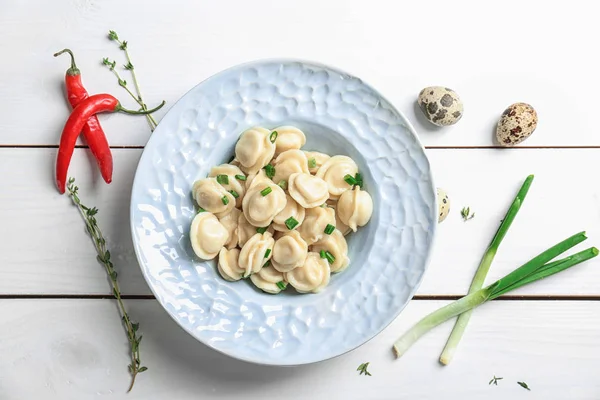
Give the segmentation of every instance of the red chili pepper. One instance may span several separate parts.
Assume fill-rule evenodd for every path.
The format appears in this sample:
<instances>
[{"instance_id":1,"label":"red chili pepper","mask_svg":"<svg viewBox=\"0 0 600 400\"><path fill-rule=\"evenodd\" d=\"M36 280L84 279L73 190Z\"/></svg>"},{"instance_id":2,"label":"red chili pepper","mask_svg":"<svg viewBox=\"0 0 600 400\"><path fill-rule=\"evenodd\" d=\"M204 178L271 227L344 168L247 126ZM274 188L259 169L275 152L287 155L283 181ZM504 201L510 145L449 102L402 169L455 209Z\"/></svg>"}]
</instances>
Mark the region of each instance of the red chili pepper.
<instances>
[{"instance_id":1,"label":"red chili pepper","mask_svg":"<svg viewBox=\"0 0 600 400\"><path fill-rule=\"evenodd\" d=\"M74 109L68 119L63 129L57 157L56 174L57 185L60 193L64 193L66 184L68 168L73 153L77 138L83 127L91 117L98 113L107 112L122 112L135 115L143 115L153 113L162 107L165 103L164 101L158 106L151 110L137 111L124 109L116 98L108 94L95 94L81 101Z\"/></svg>"},{"instance_id":2,"label":"red chili pepper","mask_svg":"<svg viewBox=\"0 0 600 400\"><path fill-rule=\"evenodd\" d=\"M113 160L111 151L105 134L98 120L97 116L93 115L82 128L82 132L92 154L96 160L102 176L106 183L112 182L113 164ZM71 66L67 71L65 77L65 83L68 100L73 109L83 100L89 97L88 93L82 84L80 71L76 66L73 54L68 48L54 54L55 57L67 52L71 58Z\"/></svg>"}]
</instances>

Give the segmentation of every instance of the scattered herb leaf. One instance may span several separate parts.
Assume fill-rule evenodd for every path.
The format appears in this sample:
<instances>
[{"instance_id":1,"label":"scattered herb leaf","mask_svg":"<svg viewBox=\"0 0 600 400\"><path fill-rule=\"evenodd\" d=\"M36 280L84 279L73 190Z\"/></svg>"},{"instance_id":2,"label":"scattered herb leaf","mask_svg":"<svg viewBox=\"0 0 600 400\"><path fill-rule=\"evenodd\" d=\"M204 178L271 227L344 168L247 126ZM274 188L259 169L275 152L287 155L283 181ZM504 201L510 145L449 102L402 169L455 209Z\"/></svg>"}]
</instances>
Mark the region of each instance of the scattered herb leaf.
<instances>
[{"instance_id":1,"label":"scattered herb leaf","mask_svg":"<svg viewBox=\"0 0 600 400\"><path fill-rule=\"evenodd\" d=\"M235 178L238 180L242 181L246 181L247 179L247 177L243 175L235 175Z\"/></svg>"},{"instance_id":2,"label":"scattered herb leaf","mask_svg":"<svg viewBox=\"0 0 600 400\"><path fill-rule=\"evenodd\" d=\"M494 377L489 381L489 385L492 385L493 384L497 386L498 382L498 380L502 380L504 378L502 377L496 377L494 374Z\"/></svg>"},{"instance_id":3,"label":"scattered herb leaf","mask_svg":"<svg viewBox=\"0 0 600 400\"><path fill-rule=\"evenodd\" d=\"M225 185L229 184L229 179L228 175L217 175L216 179L219 184L225 184Z\"/></svg>"},{"instance_id":4,"label":"scattered herb leaf","mask_svg":"<svg viewBox=\"0 0 600 400\"><path fill-rule=\"evenodd\" d=\"M267 187L260 192L263 197L266 196L272 192L272 188L271 187Z\"/></svg>"},{"instance_id":5,"label":"scattered herb leaf","mask_svg":"<svg viewBox=\"0 0 600 400\"><path fill-rule=\"evenodd\" d=\"M475 213L471 213L470 207L463 207L461 211L460 212L462 217L464 221L467 221L474 218L475 217Z\"/></svg>"},{"instance_id":6,"label":"scattered herb leaf","mask_svg":"<svg viewBox=\"0 0 600 400\"><path fill-rule=\"evenodd\" d=\"M531 390L525 382L517 382L520 386L529 391L531 391Z\"/></svg>"},{"instance_id":7,"label":"scattered herb leaf","mask_svg":"<svg viewBox=\"0 0 600 400\"><path fill-rule=\"evenodd\" d=\"M326 228L324 229L324 233L328 235L330 235L334 232L335 228L336 227L330 224L327 224Z\"/></svg>"},{"instance_id":8,"label":"scattered herb leaf","mask_svg":"<svg viewBox=\"0 0 600 400\"><path fill-rule=\"evenodd\" d=\"M262 168L264 169L267 177L271 179L275 176L275 168L273 165L269 164Z\"/></svg>"},{"instance_id":9,"label":"scattered herb leaf","mask_svg":"<svg viewBox=\"0 0 600 400\"><path fill-rule=\"evenodd\" d=\"M285 222L286 227L290 230L292 230L300 223L293 217L289 217Z\"/></svg>"},{"instance_id":10,"label":"scattered herb leaf","mask_svg":"<svg viewBox=\"0 0 600 400\"><path fill-rule=\"evenodd\" d=\"M282 290L285 290L287 286L287 283L282 281L276 283L277 287Z\"/></svg>"},{"instance_id":11,"label":"scattered herb leaf","mask_svg":"<svg viewBox=\"0 0 600 400\"><path fill-rule=\"evenodd\" d=\"M370 363L371 362L366 362L368 363L363 363L358 366L357 371L361 371L359 373L359 375L372 376L368 369L367 369Z\"/></svg>"},{"instance_id":12,"label":"scattered herb leaf","mask_svg":"<svg viewBox=\"0 0 600 400\"><path fill-rule=\"evenodd\" d=\"M315 158L313 157L312 157L308 159L308 167L311 168L315 168L317 167L317 163Z\"/></svg>"}]
</instances>

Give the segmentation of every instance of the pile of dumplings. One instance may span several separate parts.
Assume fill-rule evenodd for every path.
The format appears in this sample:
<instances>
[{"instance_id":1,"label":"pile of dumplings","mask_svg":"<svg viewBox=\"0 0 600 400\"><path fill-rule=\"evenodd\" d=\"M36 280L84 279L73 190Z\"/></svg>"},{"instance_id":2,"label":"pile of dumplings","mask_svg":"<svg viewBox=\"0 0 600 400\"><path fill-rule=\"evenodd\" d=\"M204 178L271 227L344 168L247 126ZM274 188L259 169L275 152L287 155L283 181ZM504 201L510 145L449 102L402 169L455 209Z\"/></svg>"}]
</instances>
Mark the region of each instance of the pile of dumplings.
<instances>
[{"instance_id":1,"label":"pile of dumplings","mask_svg":"<svg viewBox=\"0 0 600 400\"><path fill-rule=\"evenodd\" d=\"M372 197L362 187L362 178L354 161L349 157L341 155L331 156L317 152L300 150L306 141L305 133L292 126L283 126L272 130L256 127L243 131L235 147L235 157L232 162L213 167L207 178L196 181L193 186L193 197L200 208L191 225L190 236L193 249L198 258L209 260L218 256L218 271L225 280L232 281L249 278L255 286L267 293L277 294L290 285L301 293L320 292L329 282L331 273L342 272L349 265L348 248L345 235L368 223L373 211Z\"/></svg>"}]
</instances>

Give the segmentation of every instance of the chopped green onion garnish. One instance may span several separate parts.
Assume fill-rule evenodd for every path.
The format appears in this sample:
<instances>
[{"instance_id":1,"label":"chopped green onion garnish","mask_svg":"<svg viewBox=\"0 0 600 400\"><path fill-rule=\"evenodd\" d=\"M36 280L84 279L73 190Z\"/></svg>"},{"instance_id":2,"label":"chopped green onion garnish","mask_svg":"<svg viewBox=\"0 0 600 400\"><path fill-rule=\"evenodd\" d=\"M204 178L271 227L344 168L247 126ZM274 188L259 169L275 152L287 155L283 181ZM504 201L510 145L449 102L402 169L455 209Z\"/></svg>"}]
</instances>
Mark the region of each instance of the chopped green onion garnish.
<instances>
[{"instance_id":1,"label":"chopped green onion garnish","mask_svg":"<svg viewBox=\"0 0 600 400\"><path fill-rule=\"evenodd\" d=\"M229 190L229 193L232 194L233 197L237 199L238 197L239 199L239 194L234 190Z\"/></svg>"},{"instance_id":2,"label":"chopped green onion garnish","mask_svg":"<svg viewBox=\"0 0 600 400\"><path fill-rule=\"evenodd\" d=\"M268 258L271 253L272 250L271 249L267 249L265 253L264 258Z\"/></svg>"},{"instance_id":3,"label":"chopped green onion garnish","mask_svg":"<svg viewBox=\"0 0 600 400\"><path fill-rule=\"evenodd\" d=\"M271 143L275 143L276 139L277 139L278 135L277 131L273 131L270 135L269 140L270 138Z\"/></svg>"},{"instance_id":4,"label":"chopped green onion garnish","mask_svg":"<svg viewBox=\"0 0 600 400\"><path fill-rule=\"evenodd\" d=\"M272 188L271 187L267 187L260 192L262 196L266 196L270 193L272 192Z\"/></svg>"},{"instance_id":5,"label":"chopped green onion garnish","mask_svg":"<svg viewBox=\"0 0 600 400\"><path fill-rule=\"evenodd\" d=\"M283 180L282 180L278 183L278 187L279 186L284 190L288 189L287 188L287 181Z\"/></svg>"},{"instance_id":6,"label":"chopped green onion garnish","mask_svg":"<svg viewBox=\"0 0 600 400\"><path fill-rule=\"evenodd\" d=\"M201 213L207 211L202 208L202 207L198 207L197 214Z\"/></svg>"},{"instance_id":7,"label":"chopped green onion garnish","mask_svg":"<svg viewBox=\"0 0 600 400\"><path fill-rule=\"evenodd\" d=\"M269 164L267 164L264 168L265 172L267 177L271 179L275 176L275 168L273 165Z\"/></svg>"},{"instance_id":8,"label":"chopped green onion garnish","mask_svg":"<svg viewBox=\"0 0 600 400\"><path fill-rule=\"evenodd\" d=\"M335 258L329 251L325 251L325 257L329 263L329 264L333 264L335 262Z\"/></svg>"},{"instance_id":9,"label":"chopped green onion garnish","mask_svg":"<svg viewBox=\"0 0 600 400\"><path fill-rule=\"evenodd\" d=\"M325 259L326 259L326 255L325 250L320 250L319 255L320 253L320 258Z\"/></svg>"},{"instance_id":10,"label":"chopped green onion garnish","mask_svg":"<svg viewBox=\"0 0 600 400\"><path fill-rule=\"evenodd\" d=\"M285 222L286 227L290 230L292 230L300 223L293 217L289 217Z\"/></svg>"},{"instance_id":11,"label":"chopped green onion garnish","mask_svg":"<svg viewBox=\"0 0 600 400\"><path fill-rule=\"evenodd\" d=\"M229 203L229 198L228 200L227 196L223 196L221 200L223 201L221 202L225 205L228 205Z\"/></svg>"},{"instance_id":12,"label":"chopped green onion garnish","mask_svg":"<svg viewBox=\"0 0 600 400\"><path fill-rule=\"evenodd\" d=\"M363 184L363 179L361 174L357 172L355 176L356 184L358 186L362 188Z\"/></svg>"},{"instance_id":13,"label":"chopped green onion garnish","mask_svg":"<svg viewBox=\"0 0 600 400\"><path fill-rule=\"evenodd\" d=\"M243 175L235 175L235 178L238 180L242 181L246 181L247 179L247 177Z\"/></svg>"},{"instance_id":14,"label":"chopped green onion garnish","mask_svg":"<svg viewBox=\"0 0 600 400\"><path fill-rule=\"evenodd\" d=\"M347 173L344 177L344 181L350 185L353 186L357 184L357 182L355 178L348 174Z\"/></svg>"},{"instance_id":15,"label":"chopped green onion garnish","mask_svg":"<svg viewBox=\"0 0 600 400\"><path fill-rule=\"evenodd\" d=\"M256 228L256 232L258 233L263 234L267 231L268 227L268 226L266 227L262 227Z\"/></svg>"},{"instance_id":16,"label":"chopped green onion garnish","mask_svg":"<svg viewBox=\"0 0 600 400\"><path fill-rule=\"evenodd\" d=\"M270 260L266 261L263 265L262 268L265 268L269 266L270 264Z\"/></svg>"},{"instance_id":17,"label":"chopped green onion garnish","mask_svg":"<svg viewBox=\"0 0 600 400\"><path fill-rule=\"evenodd\" d=\"M276 283L276 284L279 289L284 290L286 289L287 285L285 282L281 281L279 282Z\"/></svg>"},{"instance_id":18,"label":"chopped green onion garnish","mask_svg":"<svg viewBox=\"0 0 600 400\"><path fill-rule=\"evenodd\" d=\"M311 168L315 168L317 167L317 163L315 158L313 157L312 157L308 159L308 167Z\"/></svg>"},{"instance_id":19,"label":"chopped green onion garnish","mask_svg":"<svg viewBox=\"0 0 600 400\"><path fill-rule=\"evenodd\" d=\"M331 235L334 231L335 230L335 226L331 225L332 224L327 224L327 225L324 231L327 235Z\"/></svg>"},{"instance_id":20,"label":"chopped green onion garnish","mask_svg":"<svg viewBox=\"0 0 600 400\"><path fill-rule=\"evenodd\" d=\"M229 184L229 177L226 175L217 175L216 179L219 184Z\"/></svg>"}]
</instances>

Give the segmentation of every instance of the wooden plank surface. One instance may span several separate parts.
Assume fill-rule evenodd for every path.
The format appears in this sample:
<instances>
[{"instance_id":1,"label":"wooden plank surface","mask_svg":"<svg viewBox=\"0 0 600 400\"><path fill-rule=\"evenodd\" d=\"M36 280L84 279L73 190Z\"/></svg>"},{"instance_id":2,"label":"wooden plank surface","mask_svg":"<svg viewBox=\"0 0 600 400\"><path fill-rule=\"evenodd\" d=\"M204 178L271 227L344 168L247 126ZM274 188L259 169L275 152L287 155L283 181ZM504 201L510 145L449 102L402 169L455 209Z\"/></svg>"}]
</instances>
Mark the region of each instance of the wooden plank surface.
<instances>
[{"instance_id":1,"label":"wooden plank surface","mask_svg":"<svg viewBox=\"0 0 600 400\"><path fill-rule=\"evenodd\" d=\"M106 32L112 28L128 41L147 103L155 104L165 99L169 107L190 88L212 75L235 64L263 58L290 57L317 61L341 68L369 82L391 100L414 124L424 144L440 146L493 146L493 130L498 117L509 104L520 101L529 102L539 111L539 130L524 144L532 146L600 145L595 108L600 82L594 78L600 68L600 60L594 51L600 28L596 21L595 1L579 0L543 3L507 0L491 5L464 0L450 2L443 0L405 2L347 0L279 2L271 0L239 1L187 1L174 4L156 1L80 0L62 1L33 0L25 2L5 2L0 5L0 36L5 62L0 64L0 98L11 100L3 102L0 144L56 144L68 110L63 97L62 81L68 58L54 59L51 54L65 47L72 47L90 93L107 92L117 94L129 107L134 105L100 61L105 56L124 64L124 58L115 45L106 39ZM432 85L442 85L454 88L465 102L465 117L456 127L440 130L428 125L414 105L421 88ZM114 115L101 118L112 145L144 145L150 135L144 119Z\"/></svg>"},{"instance_id":2,"label":"wooden plank surface","mask_svg":"<svg viewBox=\"0 0 600 400\"><path fill-rule=\"evenodd\" d=\"M600 302L525 302L496 301L476 311L453 363L446 368L438 364L437 359L451 326L447 324L430 333L400 360L394 360L390 348L395 339L422 316L446 303L438 301L412 301L401 316L381 334L360 348L338 358L310 366L282 368L263 367L239 362L205 347L179 328L154 300L126 301L132 317L139 320L144 339L141 346L141 361L150 369L141 375L132 393L124 395L128 385L126 340L113 300L4 300L0 309L0 318L7 329L1 329L0 397L4 400L40 399L81 400L102 398L125 399L273 399L284 397L290 399L435 399L444 398L479 399L600 399L600 382L597 378L597 361L600 356ZM359 376L356 367L367 360L372 377ZM496 387L487 384L494 375L505 378ZM532 388L530 393L517 385L517 381L525 381Z\"/></svg>"},{"instance_id":3,"label":"wooden plank surface","mask_svg":"<svg viewBox=\"0 0 600 400\"><path fill-rule=\"evenodd\" d=\"M452 202L452 210L448 218L439 228L432 260L418 295L456 295L465 293L482 254L522 181L531 172L537 176L525 203L504 242L490 271L489 282L507 273L540 252L576 232L586 229L590 239L580 246L600 245L600 187L595 183L597 166L600 162L600 149L576 150L504 150L491 149L487 150L429 150L428 154L436 174L436 183L447 190ZM3 223L3 250L0 254L0 294L110 294L104 271L95 260L95 253L78 214L66 196L60 196L54 188L52 173L56 149L0 149L0 170L17 170L19 174L1 174L0 219ZM82 202L100 208L99 220L107 238L121 279L123 292L130 295L146 295L150 292L141 274L132 248L129 224L129 204L132 181L141 149L114 149L115 171L113 183L109 186L104 185L87 150L77 149L70 172L79 180ZM595 259L560 275L519 290L515 294L542 295L600 295L600 260ZM469 205L477 214L473 220L462 222L459 209Z\"/></svg>"}]
</instances>

